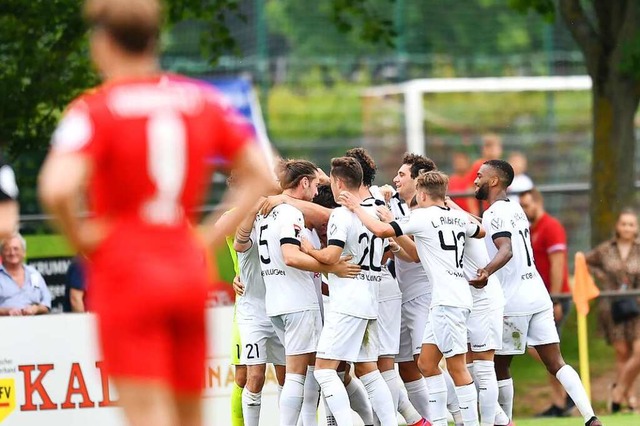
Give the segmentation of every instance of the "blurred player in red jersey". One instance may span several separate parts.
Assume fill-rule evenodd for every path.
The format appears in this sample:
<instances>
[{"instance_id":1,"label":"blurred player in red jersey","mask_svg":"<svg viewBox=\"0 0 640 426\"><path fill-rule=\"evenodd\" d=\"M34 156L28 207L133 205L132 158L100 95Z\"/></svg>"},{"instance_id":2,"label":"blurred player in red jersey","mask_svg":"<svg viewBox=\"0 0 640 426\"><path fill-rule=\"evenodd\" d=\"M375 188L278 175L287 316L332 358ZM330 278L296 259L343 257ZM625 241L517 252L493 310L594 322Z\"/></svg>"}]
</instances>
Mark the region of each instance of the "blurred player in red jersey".
<instances>
[{"instance_id":1,"label":"blurred player in red jersey","mask_svg":"<svg viewBox=\"0 0 640 426\"><path fill-rule=\"evenodd\" d=\"M202 421L200 396L204 383L205 331L204 307L209 278L205 259L205 247L222 243L224 235L233 234L244 213L275 185L246 121L230 108L217 92L191 79L159 72L156 53L161 23L161 8L158 0L86 0L84 11L92 30L90 39L91 57L106 82L101 87L75 100L65 113L53 137L51 151L40 174L40 197L74 247L90 257L88 278L98 319L100 344L107 367L120 396L120 403L131 425L200 425ZM211 158L228 159L233 169L238 188L226 200L237 208L222 228L209 226L216 218L208 219L199 238L192 224L211 177ZM86 194L92 216L84 221L78 217L78 202Z\"/></svg>"}]
</instances>

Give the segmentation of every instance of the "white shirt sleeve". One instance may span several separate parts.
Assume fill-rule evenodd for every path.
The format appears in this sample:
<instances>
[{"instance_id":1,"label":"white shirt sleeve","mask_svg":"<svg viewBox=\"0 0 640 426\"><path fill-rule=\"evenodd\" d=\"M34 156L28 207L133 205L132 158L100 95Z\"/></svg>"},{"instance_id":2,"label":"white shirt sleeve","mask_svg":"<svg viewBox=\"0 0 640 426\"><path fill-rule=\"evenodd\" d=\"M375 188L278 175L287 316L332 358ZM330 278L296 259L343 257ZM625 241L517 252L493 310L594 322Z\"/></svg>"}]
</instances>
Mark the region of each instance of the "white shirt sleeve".
<instances>
[{"instance_id":1,"label":"white shirt sleeve","mask_svg":"<svg viewBox=\"0 0 640 426\"><path fill-rule=\"evenodd\" d=\"M483 224L486 232L489 237L493 240L497 239L495 238L506 237L511 238L512 235L511 230L509 223L509 219L500 215L500 211L503 209L491 209L485 213L486 217L483 217Z\"/></svg>"},{"instance_id":2,"label":"white shirt sleeve","mask_svg":"<svg viewBox=\"0 0 640 426\"><path fill-rule=\"evenodd\" d=\"M402 220L391 222L391 226L393 227L396 232L396 236L407 235L418 235L423 231L425 227L425 223L428 219L428 215L424 209L414 209L409 216Z\"/></svg>"},{"instance_id":3,"label":"white shirt sleeve","mask_svg":"<svg viewBox=\"0 0 640 426\"><path fill-rule=\"evenodd\" d=\"M346 210L342 208L336 208L332 212L328 222L327 239L327 246L334 245L344 248L347 238L348 228L351 221Z\"/></svg>"},{"instance_id":4,"label":"white shirt sleeve","mask_svg":"<svg viewBox=\"0 0 640 426\"><path fill-rule=\"evenodd\" d=\"M280 219L283 226L281 227L279 236L281 245L286 244L292 244L300 246L301 244L301 232L304 227L304 219L302 213L298 210L294 208L287 208L279 210L278 214L282 215Z\"/></svg>"}]
</instances>

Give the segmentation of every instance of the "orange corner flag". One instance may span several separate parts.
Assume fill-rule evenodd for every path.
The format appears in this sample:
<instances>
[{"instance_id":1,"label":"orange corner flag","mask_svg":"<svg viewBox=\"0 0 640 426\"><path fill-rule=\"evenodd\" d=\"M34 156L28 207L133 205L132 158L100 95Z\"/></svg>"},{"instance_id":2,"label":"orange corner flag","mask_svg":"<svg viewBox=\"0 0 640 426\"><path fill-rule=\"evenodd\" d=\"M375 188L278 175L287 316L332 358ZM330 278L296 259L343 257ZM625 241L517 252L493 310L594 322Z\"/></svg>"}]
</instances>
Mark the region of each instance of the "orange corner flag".
<instances>
[{"instance_id":1,"label":"orange corner flag","mask_svg":"<svg viewBox=\"0 0 640 426\"><path fill-rule=\"evenodd\" d=\"M589 301L595 298L600 294L600 290L596 286L587 266L586 259L583 252L577 252L575 256L575 269L574 276L573 299L578 313L585 316L589 313Z\"/></svg>"}]
</instances>

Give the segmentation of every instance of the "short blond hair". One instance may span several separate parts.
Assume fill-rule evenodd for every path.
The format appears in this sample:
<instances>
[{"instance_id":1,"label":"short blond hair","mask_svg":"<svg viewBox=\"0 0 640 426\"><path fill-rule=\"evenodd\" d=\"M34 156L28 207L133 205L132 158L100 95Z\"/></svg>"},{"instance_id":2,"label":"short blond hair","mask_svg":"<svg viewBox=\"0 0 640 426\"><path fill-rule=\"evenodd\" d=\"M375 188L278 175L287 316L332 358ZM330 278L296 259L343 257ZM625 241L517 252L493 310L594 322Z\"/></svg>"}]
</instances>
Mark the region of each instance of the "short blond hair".
<instances>
[{"instance_id":1,"label":"short blond hair","mask_svg":"<svg viewBox=\"0 0 640 426\"><path fill-rule=\"evenodd\" d=\"M433 171L421 172L416 181L416 189L424 192L429 195L429 197L435 200L444 200L446 195L449 179L446 174L436 170Z\"/></svg>"},{"instance_id":2,"label":"short blond hair","mask_svg":"<svg viewBox=\"0 0 640 426\"><path fill-rule=\"evenodd\" d=\"M104 29L122 49L130 53L139 54L148 52L156 47L162 21L162 8L160 0L86 0L84 6L84 16L86 21L94 27Z\"/></svg>"}]
</instances>

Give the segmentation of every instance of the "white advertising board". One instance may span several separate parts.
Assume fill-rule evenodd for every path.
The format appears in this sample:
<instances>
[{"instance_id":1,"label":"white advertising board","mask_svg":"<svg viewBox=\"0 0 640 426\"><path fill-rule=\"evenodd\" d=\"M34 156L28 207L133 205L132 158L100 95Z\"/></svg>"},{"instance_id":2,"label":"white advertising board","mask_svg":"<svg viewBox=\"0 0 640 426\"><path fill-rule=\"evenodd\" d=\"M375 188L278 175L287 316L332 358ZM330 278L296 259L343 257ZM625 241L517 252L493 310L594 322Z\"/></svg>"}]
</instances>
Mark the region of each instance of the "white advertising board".
<instances>
[{"instance_id":1,"label":"white advertising board","mask_svg":"<svg viewBox=\"0 0 640 426\"><path fill-rule=\"evenodd\" d=\"M90 314L76 314L51 315L36 317L4 317L0 319L0 426L40 426L44 424L51 426L118 426L126 424L121 411L117 406L117 395L101 369L101 359L96 349L95 318ZM206 385L203 400L206 425L230 425L230 405L229 398L233 383L233 368L229 364L233 311L232 306L208 309L209 349L207 364L204 369ZM277 402L277 386L272 366L268 371L267 381L263 394L263 407L261 424L269 426L278 424Z\"/></svg>"}]
</instances>

